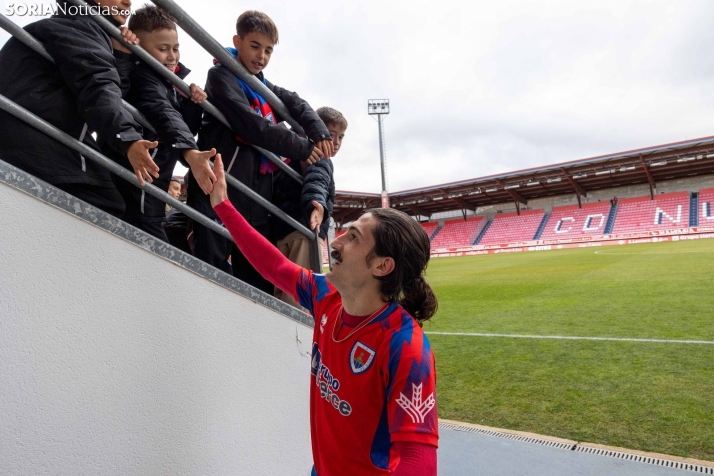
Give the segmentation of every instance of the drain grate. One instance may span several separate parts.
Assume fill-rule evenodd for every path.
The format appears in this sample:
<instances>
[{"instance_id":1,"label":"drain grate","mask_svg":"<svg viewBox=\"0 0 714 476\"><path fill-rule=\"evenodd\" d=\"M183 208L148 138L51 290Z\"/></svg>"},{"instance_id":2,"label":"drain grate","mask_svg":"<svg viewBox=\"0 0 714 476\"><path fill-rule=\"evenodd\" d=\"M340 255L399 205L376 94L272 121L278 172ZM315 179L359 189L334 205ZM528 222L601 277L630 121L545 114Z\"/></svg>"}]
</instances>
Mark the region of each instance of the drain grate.
<instances>
[{"instance_id":1,"label":"drain grate","mask_svg":"<svg viewBox=\"0 0 714 476\"><path fill-rule=\"evenodd\" d=\"M705 466L682 462L621 452L597 448L582 446L576 446L575 451L618 458L633 461L651 464L678 469L687 470L704 474L710 474L714 475L714 467Z\"/></svg>"},{"instance_id":2,"label":"drain grate","mask_svg":"<svg viewBox=\"0 0 714 476\"><path fill-rule=\"evenodd\" d=\"M566 443L549 440L502 432L449 423L439 423L439 428L451 429L459 431L481 434L491 436L541 445L551 447L572 450L574 449L576 445L572 443Z\"/></svg>"},{"instance_id":3,"label":"drain grate","mask_svg":"<svg viewBox=\"0 0 714 476\"><path fill-rule=\"evenodd\" d=\"M623 459L677 469L687 470L704 474L709 474L714 475L714 467L705 466L688 463L610 450L584 446L580 446L577 444L560 442L514 434L450 423L440 422L438 427L459 431L473 433L519 441L586 453Z\"/></svg>"}]
</instances>

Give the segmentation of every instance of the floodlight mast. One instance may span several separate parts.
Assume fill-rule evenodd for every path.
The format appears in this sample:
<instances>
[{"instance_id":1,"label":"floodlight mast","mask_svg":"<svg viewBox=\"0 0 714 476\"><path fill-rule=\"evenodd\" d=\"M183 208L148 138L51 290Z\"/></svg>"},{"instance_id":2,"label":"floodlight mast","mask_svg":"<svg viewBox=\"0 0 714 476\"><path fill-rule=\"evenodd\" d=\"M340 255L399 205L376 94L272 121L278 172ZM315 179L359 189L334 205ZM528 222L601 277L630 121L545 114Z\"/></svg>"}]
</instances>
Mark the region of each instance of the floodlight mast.
<instances>
[{"instance_id":1,"label":"floodlight mast","mask_svg":"<svg viewBox=\"0 0 714 476\"><path fill-rule=\"evenodd\" d=\"M379 142L382 186L382 208L389 208L389 201L387 189L386 168L385 149L383 135L383 125L382 116L389 114L389 99L370 99L368 102L368 114L377 116L379 135Z\"/></svg>"}]
</instances>

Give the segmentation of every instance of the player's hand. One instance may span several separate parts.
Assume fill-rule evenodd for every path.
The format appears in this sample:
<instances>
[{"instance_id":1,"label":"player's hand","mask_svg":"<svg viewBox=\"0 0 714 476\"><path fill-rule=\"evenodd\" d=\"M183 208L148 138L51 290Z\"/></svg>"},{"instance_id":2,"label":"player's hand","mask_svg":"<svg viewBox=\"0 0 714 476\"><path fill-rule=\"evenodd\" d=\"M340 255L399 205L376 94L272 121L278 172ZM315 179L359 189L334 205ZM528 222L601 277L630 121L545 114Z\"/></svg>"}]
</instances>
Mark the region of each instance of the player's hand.
<instances>
[{"instance_id":1,"label":"player's hand","mask_svg":"<svg viewBox=\"0 0 714 476\"><path fill-rule=\"evenodd\" d=\"M313 150L310 155L306 160L306 162L310 165L314 164L322 158L324 157L324 153L319 149L317 145L313 148Z\"/></svg>"},{"instance_id":2,"label":"player's hand","mask_svg":"<svg viewBox=\"0 0 714 476\"><path fill-rule=\"evenodd\" d=\"M312 205L314 206L314 210L311 212L309 224L311 230L317 230L320 226L324 218L324 207L320 203L316 201L312 201Z\"/></svg>"},{"instance_id":3,"label":"player's hand","mask_svg":"<svg viewBox=\"0 0 714 476\"><path fill-rule=\"evenodd\" d=\"M194 149L188 149L184 151L183 156L186 161L189 165L192 173L198 184L205 194L210 194L213 189L214 184L216 180L216 176L210 167L210 160L216 153L216 149L214 148L209 151L201 151Z\"/></svg>"},{"instance_id":4,"label":"player's hand","mask_svg":"<svg viewBox=\"0 0 714 476\"><path fill-rule=\"evenodd\" d=\"M119 27L123 39L126 43L134 45L138 45L139 41L138 37L130 30L124 26ZM114 50L121 51L127 53L132 53L129 49L120 42L113 38L111 38L111 42Z\"/></svg>"},{"instance_id":5,"label":"player's hand","mask_svg":"<svg viewBox=\"0 0 714 476\"><path fill-rule=\"evenodd\" d=\"M323 152L325 158L331 158L334 154L334 145L332 141L333 140L324 140L319 142L315 145Z\"/></svg>"},{"instance_id":6,"label":"player's hand","mask_svg":"<svg viewBox=\"0 0 714 476\"><path fill-rule=\"evenodd\" d=\"M159 168L155 163L151 157L148 150L158 147L158 142L152 142L145 140L137 140L131 144L127 152L127 157L132 167L141 186L145 185L144 179L153 182L152 176L158 179L159 175Z\"/></svg>"},{"instance_id":7,"label":"player's hand","mask_svg":"<svg viewBox=\"0 0 714 476\"><path fill-rule=\"evenodd\" d=\"M213 189L210 195L211 206L215 207L224 201L228 199L227 190L227 185L225 177L225 173L223 164L221 154L216 154L214 161L214 166L213 171L215 175L216 179L213 185Z\"/></svg>"}]
</instances>

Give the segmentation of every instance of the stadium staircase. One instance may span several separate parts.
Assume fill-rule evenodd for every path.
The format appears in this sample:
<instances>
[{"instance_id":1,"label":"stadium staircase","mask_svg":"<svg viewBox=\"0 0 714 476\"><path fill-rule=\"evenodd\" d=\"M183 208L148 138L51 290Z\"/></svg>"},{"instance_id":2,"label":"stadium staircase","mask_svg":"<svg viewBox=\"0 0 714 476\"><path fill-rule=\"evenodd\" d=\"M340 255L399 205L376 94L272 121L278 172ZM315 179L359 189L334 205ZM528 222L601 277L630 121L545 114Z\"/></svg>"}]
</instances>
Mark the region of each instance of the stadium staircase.
<instances>
[{"instance_id":1,"label":"stadium staircase","mask_svg":"<svg viewBox=\"0 0 714 476\"><path fill-rule=\"evenodd\" d=\"M430 241L432 241L438 232L441 230L441 226L439 226L438 222L422 222L420 224L425 231L429 237Z\"/></svg>"},{"instance_id":2,"label":"stadium staircase","mask_svg":"<svg viewBox=\"0 0 714 476\"><path fill-rule=\"evenodd\" d=\"M698 206L701 211L697 213L698 217L698 226L714 226L714 187L709 189L701 189L698 194L698 201L699 205Z\"/></svg>"},{"instance_id":3,"label":"stadium staircase","mask_svg":"<svg viewBox=\"0 0 714 476\"><path fill-rule=\"evenodd\" d=\"M617 216L618 204L615 204L611 206L609 213L606 226L603 234L611 234L614 226L615 221Z\"/></svg>"},{"instance_id":4,"label":"stadium staircase","mask_svg":"<svg viewBox=\"0 0 714 476\"><path fill-rule=\"evenodd\" d=\"M546 226L551 215L551 213L547 212L544 216L533 238L533 240L539 240Z\"/></svg>"},{"instance_id":5,"label":"stadium staircase","mask_svg":"<svg viewBox=\"0 0 714 476\"><path fill-rule=\"evenodd\" d=\"M690 205L689 226L694 227L698 226L698 192L692 192L690 199Z\"/></svg>"},{"instance_id":6,"label":"stadium staircase","mask_svg":"<svg viewBox=\"0 0 714 476\"><path fill-rule=\"evenodd\" d=\"M473 243L473 245L478 245L481 240L488 230L493 222L493 219L487 221L483 228L476 238Z\"/></svg>"}]
</instances>

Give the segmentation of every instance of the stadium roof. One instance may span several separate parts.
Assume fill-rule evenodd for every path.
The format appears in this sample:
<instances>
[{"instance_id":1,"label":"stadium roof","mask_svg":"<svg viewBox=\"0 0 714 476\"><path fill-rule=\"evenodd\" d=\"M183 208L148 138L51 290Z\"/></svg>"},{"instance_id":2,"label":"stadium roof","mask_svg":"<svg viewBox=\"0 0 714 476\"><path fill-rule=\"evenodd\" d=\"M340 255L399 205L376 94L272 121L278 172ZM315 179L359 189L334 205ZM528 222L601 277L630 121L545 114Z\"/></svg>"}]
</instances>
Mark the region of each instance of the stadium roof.
<instances>
[{"instance_id":1,"label":"stadium roof","mask_svg":"<svg viewBox=\"0 0 714 476\"><path fill-rule=\"evenodd\" d=\"M714 174L714 136L703 138L611 154L443 184L389 193L391 206L411 215L430 216L435 213L461 209L475 211L477 207L513 201L518 210L530 200L552 196L576 194L578 201L590 191L648 182L652 196L657 182L698 175ZM338 223L345 223L359 216L363 209L381 206L381 194L337 190L333 216Z\"/></svg>"}]
</instances>

